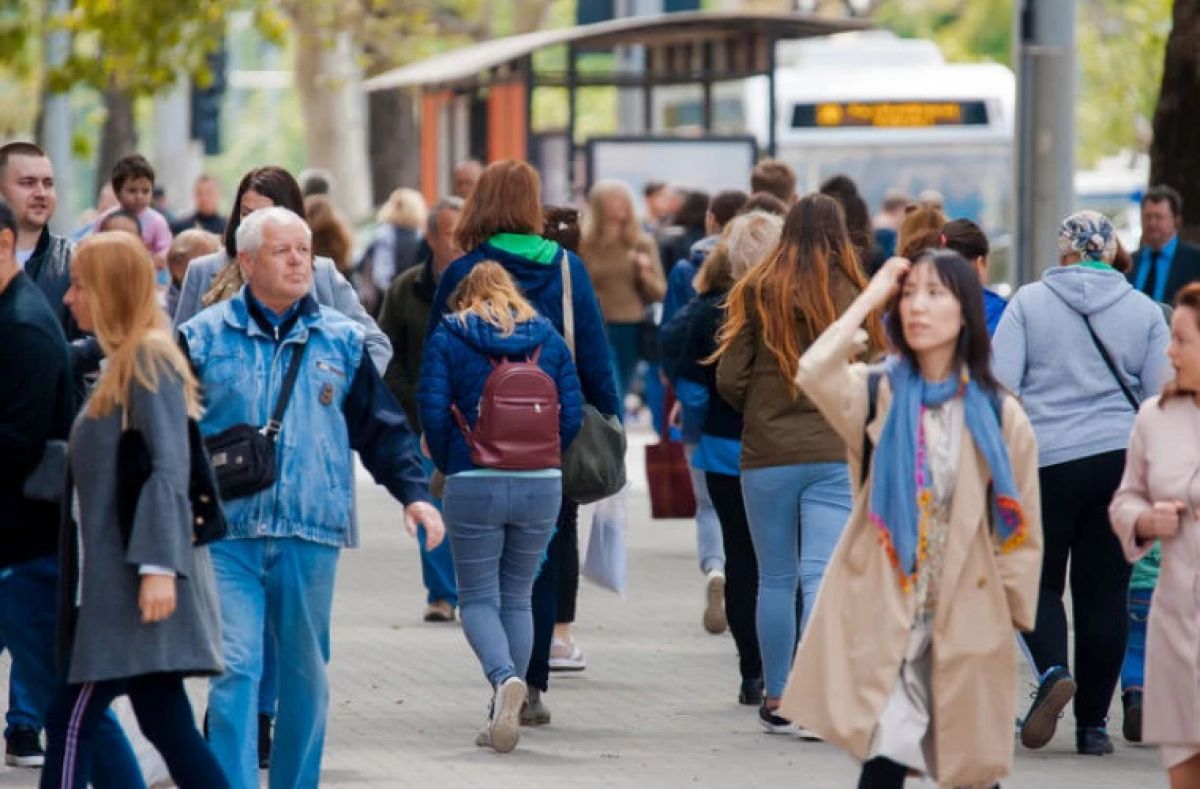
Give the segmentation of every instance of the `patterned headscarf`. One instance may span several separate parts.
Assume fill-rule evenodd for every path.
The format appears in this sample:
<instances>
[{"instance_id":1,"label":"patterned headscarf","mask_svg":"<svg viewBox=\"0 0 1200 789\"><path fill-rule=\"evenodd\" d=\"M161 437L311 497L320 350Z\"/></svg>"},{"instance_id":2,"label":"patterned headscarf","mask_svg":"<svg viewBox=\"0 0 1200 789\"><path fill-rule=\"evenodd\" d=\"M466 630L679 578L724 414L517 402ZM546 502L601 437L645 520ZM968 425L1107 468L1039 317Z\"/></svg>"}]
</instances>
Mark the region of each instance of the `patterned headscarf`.
<instances>
[{"instance_id":1,"label":"patterned headscarf","mask_svg":"<svg viewBox=\"0 0 1200 789\"><path fill-rule=\"evenodd\" d=\"M1115 229L1110 220L1102 214L1094 211L1080 211L1066 218L1060 226L1057 240L1060 254L1065 255L1078 252L1086 260L1098 261L1111 264L1114 260L1117 248L1117 237Z\"/></svg>"}]
</instances>

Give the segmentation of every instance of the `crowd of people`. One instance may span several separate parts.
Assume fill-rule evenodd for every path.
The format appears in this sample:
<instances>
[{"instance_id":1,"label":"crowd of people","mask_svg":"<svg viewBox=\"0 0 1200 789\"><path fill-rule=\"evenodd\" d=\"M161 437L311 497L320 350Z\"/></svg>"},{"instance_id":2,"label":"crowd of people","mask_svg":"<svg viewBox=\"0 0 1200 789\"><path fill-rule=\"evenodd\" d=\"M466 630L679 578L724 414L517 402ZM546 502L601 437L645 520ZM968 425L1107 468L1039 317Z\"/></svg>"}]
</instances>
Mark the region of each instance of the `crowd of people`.
<instances>
[{"instance_id":1,"label":"crowd of people","mask_svg":"<svg viewBox=\"0 0 1200 789\"><path fill-rule=\"evenodd\" d=\"M1109 755L1108 711L1120 683L1125 739L1159 744L1172 787L1200 785L1193 536L1200 509L1200 424L1200 250L1179 239L1180 196L1161 185L1144 194L1142 247L1127 252L1106 216L1084 211L1061 220L1057 263L1007 301L989 286L989 238L972 219L947 217L937 195L889 193L875 219L852 179L837 175L803 196L788 164L765 159L748 176L749 191L696 192L651 182L641 197L616 180L593 184L584 208L542 205L540 175L525 162L461 163L449 194L428 207L419 192L398 188L380 210L369 246L355 261L352 232L330 198L330 177L263 165L244 174L224 217L214 179L197 181L194 214L171 221L154 207L155 171L141 155L121 158L112 169L111 198L74 241L49 231L56 204L52 162L36 144L7 143L0 154L0 465L0 645L12 654L5 761L41 769L41 786L142 787L142 772L110 704L123 695L179 787L256 787L263 767L273 787L318 786L329 703L330 620L340 550L358 546L353 455L402 506L404 525L419 543L427 622L460 622L488 687L488 715L474 742L503 754L517 747L522 727L550 724L549 674L587 669L576 635L579 505L603 497L625 507L619 479L601 493L582 493L604 453L601 434L647 407L661 440L682 440L693 492L705 631L731 634L738 667L737 703L755 708L763 731L835 743L862 764L859 787L898 787L917 774L949 787L993 787L1012 771L1014 719L1024 748L1043 748L1073 702L1078 754ZM1016 718L1017 644L1038 678L1031 706ZM190 676L210 681L200 727L183 683ZM1069 566L1074 645L1064 605Z\"/></svg>"}]
</instances>

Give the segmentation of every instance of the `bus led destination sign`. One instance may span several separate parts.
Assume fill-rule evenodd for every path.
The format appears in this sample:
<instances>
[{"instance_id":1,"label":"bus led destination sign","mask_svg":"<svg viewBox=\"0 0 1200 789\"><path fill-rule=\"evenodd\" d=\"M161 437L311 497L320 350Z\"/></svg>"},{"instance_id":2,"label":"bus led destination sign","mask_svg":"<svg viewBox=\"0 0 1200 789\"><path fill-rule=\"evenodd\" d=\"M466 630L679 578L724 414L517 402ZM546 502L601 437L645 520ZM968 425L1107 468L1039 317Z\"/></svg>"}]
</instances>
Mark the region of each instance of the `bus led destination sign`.
<instances>
[{"instance_id":1,"label":"bus led destination sign","mask_svg":"<svg viewBox=\"0 0 1200 789\"><path fill-rule=\"evenodd\" d=\"M845 101L794 105L791 127L796 128L844 128L863 127L886 128L922 128L944 126L967 126L988 125L987 107L985 101Z\"/></svg>"}]
</instances>

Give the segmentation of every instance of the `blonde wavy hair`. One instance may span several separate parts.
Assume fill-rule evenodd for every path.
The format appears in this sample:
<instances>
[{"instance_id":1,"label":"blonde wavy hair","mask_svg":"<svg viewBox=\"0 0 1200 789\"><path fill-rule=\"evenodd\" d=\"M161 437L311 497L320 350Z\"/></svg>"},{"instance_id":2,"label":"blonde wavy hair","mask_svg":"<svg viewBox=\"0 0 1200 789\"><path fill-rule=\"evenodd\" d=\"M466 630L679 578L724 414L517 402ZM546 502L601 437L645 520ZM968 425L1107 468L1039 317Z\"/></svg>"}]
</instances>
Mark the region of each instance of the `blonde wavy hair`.
<instances>
[{"instance_id":1,"label":"blonde wavy hair","mask_svg":"<svg viewBox=\"0 0 1200 789\"><path fill-rule=\"evenodd\" d=\"M381 224L389 224L413 230L422 230L426 225L428 213L426 203L422 194L414 189L401 187L394 190L377 214L377 221Z\"/></svg>"},{"instance_id":2,"label":"blonde wavy hair","mask_svg":"<svg viewBox=\"0 0 1200 789\"><path fill-rule=\"evenodd\" d=\"M593 246L600 242L604 227L604 202L610 198L616 197L626 204L627 215L619 236L624 245L631 248L637 244L642 235L633 194L628 185L621 181L609 179L597 182L588 193L588 209L582 227L582 245Z\"/></svg>"},{"instance_id":3,"label":"blonde wavy hair","mask_svg":"<svg viewBox=\"0 0 1200 789\"><path fill-rule=\"evenodd\" d=\"M133 381L151 391L157 391L160 373L166 370L179 376L183 382L188 415L198 419L202 411L198 383L185 356L172 338L168 319L157 299L154 262L140 239L124 232L103 232L90 237L79 246L72 263L73 280L88 303L96 334L107 361L86 408L87 416L94 418L104 417L117 408L129 405Z\"/></svg>"},{"instance_id":4,"label":"blonde wavy hair","mask_svg":"<svg viewBox=\"0 0 1200 789\"><path fill-rule=\"evenodd\" d=\"M459 319L465 321L468 315L473 314L499 329L504 337L511 336L517 324L535 318L538 314L532 305L522 296L508 272L498 263L491 261L483 261L472 268L468 276L459 283L449 298L449 303Z\"/></svg>"}]
</instances>

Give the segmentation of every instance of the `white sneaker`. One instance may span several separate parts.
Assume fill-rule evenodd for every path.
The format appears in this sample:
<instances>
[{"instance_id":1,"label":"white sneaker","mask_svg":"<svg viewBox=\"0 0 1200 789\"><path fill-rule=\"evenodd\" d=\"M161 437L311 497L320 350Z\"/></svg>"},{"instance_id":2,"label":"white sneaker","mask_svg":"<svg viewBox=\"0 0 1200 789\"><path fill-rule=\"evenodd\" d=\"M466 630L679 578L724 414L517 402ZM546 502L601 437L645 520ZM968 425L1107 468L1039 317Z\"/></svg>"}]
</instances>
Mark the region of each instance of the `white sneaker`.
<instances>
[{"instance_id":1,"label":"white sneaker","mask_svg":"<svg viewBox=\"0 0 1200 789\"><path fill-rule=\"evenodd\" d=\"M716 635L722 634L727 630L728 624L724 606L724 597L726 581L725 574L719 570L712 570L707 573L706 580L706 604L703 616L703 626L708 633Z\"/></svg>"},{"instance_id":2,"label":"white sneaker","mask_svg":"<svg viewBox=\"0 0 1200 789\"><path fill-rule=\"evenodd\" d=\"M799 725L796 725L796 734L803 740L813 742L823 742L822 738L814 733Z\"/></svg>"},{"instance_id":3,"label":"white sneaker","mask_svg":"<svg viewBox=\"0 0 1200 789\"><path fill-rule=\"evenodd\" d=\"M583 671L586 667L586 661L582 652L573 640L564 642L554 637L552 641L548 664L551 671L570 671L574 672Z\"/></svg>"},{"instance_id":4,"label":"white sneaker","mask_svg":"<svg viewBox=\"0 0 1200 789\"><path fill-rule=\"evenodd\" d=\"M520 711L527 698L527 686L523 679L514 676L506 680L497 688L494 699L490 727L490 745L496 752L505 753L512 751L516 746L520 738Z\"/></svg>"}]
</instances>

